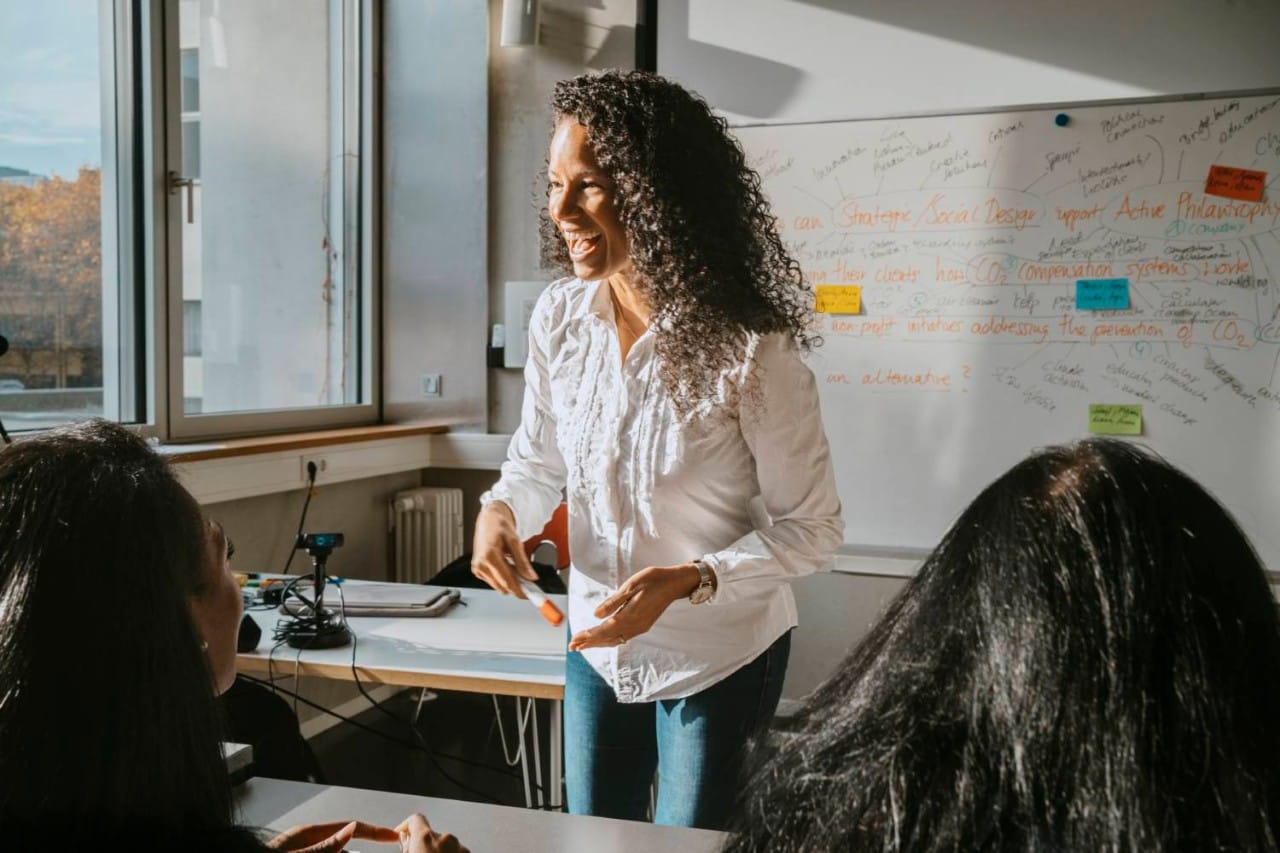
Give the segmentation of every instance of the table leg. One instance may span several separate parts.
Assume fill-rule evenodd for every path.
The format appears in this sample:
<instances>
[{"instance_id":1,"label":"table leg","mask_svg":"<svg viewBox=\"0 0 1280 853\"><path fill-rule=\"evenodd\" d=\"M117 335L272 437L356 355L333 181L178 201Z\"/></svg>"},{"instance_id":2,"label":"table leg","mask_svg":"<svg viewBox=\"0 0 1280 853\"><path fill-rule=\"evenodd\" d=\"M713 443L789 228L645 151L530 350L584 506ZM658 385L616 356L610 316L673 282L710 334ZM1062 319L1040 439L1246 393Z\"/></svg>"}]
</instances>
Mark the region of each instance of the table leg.
<instances>
[{"instance_id":1,"label":"table leg","mask_svg":"<svg viewBox=\"0 0 1280 853\"><path fill-rule=\"evenodd\" d=\"M552 699L550 703L549 734L549 744L550 792L549 803L554 808L560 808L563 804L562 798L563 780L563 705L562 700Z\"/></svg>"},{"instance_id":2,"label":"table leg","mask_svg":"<svg viewBox=\"0 0 1280 853\"><path fill-rule=\"evenodd\" d=\"M517 734L519 741L519 751L520 761L523 777L526 805L527 809L533 807L533 800L531 791L529 762L526 741L526 721L521 697L515 696L517 728Z\"/></svg>"},{"instance_id":3,"label":"table leg","mask_svg":"<svg viewBox=\"0 0 1280 853\"><path fill-rule=\"evenodd\" d=\"M529 698L530 713L532 720L532 735L531 740L533 752L534 768L534 777L537 781L536 800L540 809L544 806L544 779L541 766L541 754L537 712L537 699Z\"/></svg>"}]
</instances>

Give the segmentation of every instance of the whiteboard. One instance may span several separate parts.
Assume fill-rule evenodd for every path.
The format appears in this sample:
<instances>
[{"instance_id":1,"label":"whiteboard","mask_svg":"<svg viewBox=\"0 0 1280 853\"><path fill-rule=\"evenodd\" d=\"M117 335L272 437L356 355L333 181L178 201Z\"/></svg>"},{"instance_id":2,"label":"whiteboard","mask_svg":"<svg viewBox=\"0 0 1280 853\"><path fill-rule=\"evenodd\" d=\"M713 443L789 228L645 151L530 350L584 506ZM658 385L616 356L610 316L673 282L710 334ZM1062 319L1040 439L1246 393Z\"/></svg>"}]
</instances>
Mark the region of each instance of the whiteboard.
<instances>
[{"instance_id":1,"label":"whiteboard","mask_svg":"<svg viewBox=\"0 0 1280 853\"><path fill-rule=\"evenodd\" d=\"M1280 94L1258 96L881 120L747 127L734 130L761 178L785 241L811 284L861 285L860 315L819 315L818 328L826 343L810 358L819 386L851 547L908 550L930 548L979 489L1035 448L1087 435L1089 403L1141 404L1144 442L1200 480L1235 513L1270 568L1280 570L1280 192ZM1268 186L1261 203L1204 195L1206 175L1213 164L1266 171ZM1077 279L1128 278L1129 310L1077 310Z\"/></svg>"}]
</instances>

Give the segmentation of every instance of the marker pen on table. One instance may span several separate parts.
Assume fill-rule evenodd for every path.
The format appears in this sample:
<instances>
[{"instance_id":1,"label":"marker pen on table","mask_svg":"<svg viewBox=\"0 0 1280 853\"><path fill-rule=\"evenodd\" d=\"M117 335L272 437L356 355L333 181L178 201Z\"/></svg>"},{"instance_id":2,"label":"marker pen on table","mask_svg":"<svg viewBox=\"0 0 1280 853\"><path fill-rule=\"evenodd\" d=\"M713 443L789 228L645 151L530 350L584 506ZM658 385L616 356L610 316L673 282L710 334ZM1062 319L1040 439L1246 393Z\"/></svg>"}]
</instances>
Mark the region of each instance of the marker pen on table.
<instances>
[{"instance_id":1,"label":"marker pen on table","mask_svg":"<svg viewBox=\"0 0 1280 853\"><path fill-rule=\"evenodd\" d=\"M529 602L537 608L545 620L553 626L559 626L564 620L563 614L556 606L535 584L521 577L517 576L518 581Z\"/></svg>"}]
</instances>

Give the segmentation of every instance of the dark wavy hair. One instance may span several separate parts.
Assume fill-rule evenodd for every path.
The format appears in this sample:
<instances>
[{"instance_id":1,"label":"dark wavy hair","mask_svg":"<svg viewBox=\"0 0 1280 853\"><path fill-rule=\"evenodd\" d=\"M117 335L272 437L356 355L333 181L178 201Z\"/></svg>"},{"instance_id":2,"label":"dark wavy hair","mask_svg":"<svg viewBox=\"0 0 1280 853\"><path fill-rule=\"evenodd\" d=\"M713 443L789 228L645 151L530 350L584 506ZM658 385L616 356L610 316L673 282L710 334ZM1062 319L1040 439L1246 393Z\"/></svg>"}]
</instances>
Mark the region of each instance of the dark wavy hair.
<instances>
[{"instance_id":1,"label":"dark wavy hair","mask_svg":"<svg viewBox=\"0 0 1280 853\"><path fill-rule=\"evenodd\" d=\"M811 332L812 298L798 265L785 249L756 173L748 167L742 148L701 97L661 77L641 71L611 71L563 80L556 85L551 103L556 121L572 117L585 127L597 161L615 185L615 201L638 279L636 285L650 305L661 376L678 412L687 414L714 397L721 372L741 366L752 334L784 333L806 351L819 341ZM572 270L566 247L544 206L541 221L543 259L570 275Z\"/></svg>"},{"instance_id":2,"label":"dark wavy hair","mask_svg":"<svg viewBox=\"0 0 1280 853\"><path fill-rule=\"evenodd\" d=\"M1280 639L1275 604L1258 558L1232 518L1203 488L1161 459L1115 440L1091 440L1046 450L1013 467L976 498L867 637L808 702L777 753L757 767L747 789L728 851L1104 851L1277 850L1280 813Z\"/></svg>"},{"instance_id":3,"label":"dark wavy hair","mask_svg":"<svg viewBox=\"0 0 1280 853\"><path fill-rule=\"evenodd\" d=\"M221 730L210 673L189 608L191 597L205 594L210 571L203 514L164 461L125 428L102 420L49 431L0 450L0 838L14 849L51 843L76 848L120 842L129 849L261 849L253 835L233 826L232 795L220 748Z\"/></svg>"}]
</instances>

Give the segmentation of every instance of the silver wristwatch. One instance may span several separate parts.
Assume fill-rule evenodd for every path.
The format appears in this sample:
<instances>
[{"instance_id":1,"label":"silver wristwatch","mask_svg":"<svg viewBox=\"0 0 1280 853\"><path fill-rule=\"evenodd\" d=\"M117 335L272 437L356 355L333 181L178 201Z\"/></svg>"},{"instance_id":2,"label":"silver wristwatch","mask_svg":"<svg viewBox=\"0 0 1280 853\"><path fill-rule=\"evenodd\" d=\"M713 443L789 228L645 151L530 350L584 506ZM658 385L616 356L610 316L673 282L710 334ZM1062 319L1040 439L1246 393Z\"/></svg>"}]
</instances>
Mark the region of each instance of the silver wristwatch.
<instances>
[{"instance_id":1,"label":"silver wristwatch","mask_svg":"<svg viewBox=\"0 0 1280 853\"><path fill-rule=\"evenodd\" d=\"M697 568L699 575L699 584L689 596L690 602L695 605L704 604L711 600L715 592L714 575L710 566L704 560L694 560L693 565Z\"/></svg>"}]
</instances>

